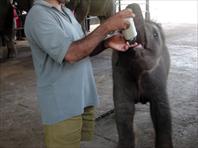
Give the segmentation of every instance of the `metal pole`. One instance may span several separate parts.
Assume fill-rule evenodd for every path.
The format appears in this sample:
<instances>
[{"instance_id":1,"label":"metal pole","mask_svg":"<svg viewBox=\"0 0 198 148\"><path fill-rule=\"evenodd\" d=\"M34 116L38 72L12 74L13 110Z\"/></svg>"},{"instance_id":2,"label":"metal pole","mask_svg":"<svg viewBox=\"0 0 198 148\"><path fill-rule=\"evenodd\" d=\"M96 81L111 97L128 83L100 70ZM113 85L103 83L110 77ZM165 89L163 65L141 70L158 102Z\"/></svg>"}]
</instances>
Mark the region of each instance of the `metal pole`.
<instances>
[{"instance_id":1,"label":"metal pole","mask_svg":"<svg viewBox=\"0 0 198 148\"><path fill-rule=\"evenodd\" d=\"M121 11L121 0L118 0L119 4L119 11Z\"/></svg>"},{"instance_id":2,"label":"metal pole","mask_svg":"<svg viewBox=\"0 0 198 148\"><path fill-rule=\"evenodd\" d=\"M149 6L150 8L149 1L150 0L146 0L146 6L145 19L149 21L150 19L150 13Z\"/></svg>"}]
</instances>

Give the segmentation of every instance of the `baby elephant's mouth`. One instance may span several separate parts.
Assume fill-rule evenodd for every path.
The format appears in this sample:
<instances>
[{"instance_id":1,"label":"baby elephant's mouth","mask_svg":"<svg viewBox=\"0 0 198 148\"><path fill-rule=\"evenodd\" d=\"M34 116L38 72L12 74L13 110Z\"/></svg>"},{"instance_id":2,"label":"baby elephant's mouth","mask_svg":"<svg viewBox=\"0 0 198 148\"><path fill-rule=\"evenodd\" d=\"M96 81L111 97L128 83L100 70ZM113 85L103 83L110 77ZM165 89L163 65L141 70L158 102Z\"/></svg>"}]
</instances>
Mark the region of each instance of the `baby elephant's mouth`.
<instances>
[{"instance_id":1,"label":"baby elephant's mouth","mask_svg":"<svg viewBox=\"0 0 198 148\"><path fill-rule=\"evenodd\" d=\"M136 57L137 59L136 54L142 52L140 51L144 50L144 48L142 44L136 43L138 44L132 47L127 51L124 53L128 54L133 55L133 59L134 58Z\"/></svg>"},{"instance_id":2,"label":"baby elephant's mouth","mask_svg":"<svg viewBox=\"0 0 198 148\"><path fill-rule=\"evenodd\" d=\"M141 49L145 49L144 48L142 44L136 44L138 45L133 48L136 50Z\"/></svg>"}]
</instances>

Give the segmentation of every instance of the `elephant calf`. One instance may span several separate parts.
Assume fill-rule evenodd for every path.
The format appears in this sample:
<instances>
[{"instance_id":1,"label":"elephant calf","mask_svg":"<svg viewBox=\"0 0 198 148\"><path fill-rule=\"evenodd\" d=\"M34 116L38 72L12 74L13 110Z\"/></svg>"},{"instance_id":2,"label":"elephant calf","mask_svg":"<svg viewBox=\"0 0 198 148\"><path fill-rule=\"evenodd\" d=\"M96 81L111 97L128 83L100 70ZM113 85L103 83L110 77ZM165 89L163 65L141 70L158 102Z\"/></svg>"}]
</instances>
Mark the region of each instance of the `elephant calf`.
<instances>
[{"instance_id":1,"label":"elephant calf","mask_svg":"<svg viewBox=\"0 0 198 148\"><path fill-rule=\"evenodd\" d=\"M165 43L165 37L162 28L157 23L150 21L146 21L143 19L141 10L138 4L132 4L127 7L133 10L136 15L134 19L135 24L138 35L136 40L139 46L130 49L126 52L120 52L114 51L112 59L113 75L113 94L115 110L116 121L119 138L118 148L135 148L135 140L133 128L133 122L135 110L135 103L144 103L150 102L150 111L155 131L155 148L173 148L172 140L171 135L171 117L166 88L169 69L170 63L170 59L169 55L168 50Z\"/></svg>"}]
</instances>

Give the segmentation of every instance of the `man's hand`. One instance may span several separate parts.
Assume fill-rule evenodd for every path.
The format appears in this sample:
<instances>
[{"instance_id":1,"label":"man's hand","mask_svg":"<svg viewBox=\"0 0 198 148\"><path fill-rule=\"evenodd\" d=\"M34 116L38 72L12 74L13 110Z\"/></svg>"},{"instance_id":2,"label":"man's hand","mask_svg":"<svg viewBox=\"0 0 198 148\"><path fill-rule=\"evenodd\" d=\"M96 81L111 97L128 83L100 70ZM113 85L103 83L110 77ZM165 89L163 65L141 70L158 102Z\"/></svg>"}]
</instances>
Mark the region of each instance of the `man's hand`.
<instances>
[{"instance_id":1,"label":"man's hand","mask_svg":"<svg viewBox=\"0 0 198 148\"><path fill-rule=\"evenodd\" d=\"M107 39L105 43L105 47L114 49L115 50L123 52L128 50L130 47L134 47L137 46L137 43L136 43L129 45L129 44L124 38L122 34L117 34Z\"/></svg>"},{"instance_id":2,"label":"man's hand","mask_svg":"<svg viewBox=\"0 0 198 148\"><path fill-rule=\"evenodd\" d=\"M129 17L133 17L135 16L131 9L126 9L124 10L123 10L117 13L111 17L106 20L101 26L105 27L110 32L114 31L119 30L127 29L129 26L130 25L127 19L125 19Z\"/></svg>"}]
</instances>

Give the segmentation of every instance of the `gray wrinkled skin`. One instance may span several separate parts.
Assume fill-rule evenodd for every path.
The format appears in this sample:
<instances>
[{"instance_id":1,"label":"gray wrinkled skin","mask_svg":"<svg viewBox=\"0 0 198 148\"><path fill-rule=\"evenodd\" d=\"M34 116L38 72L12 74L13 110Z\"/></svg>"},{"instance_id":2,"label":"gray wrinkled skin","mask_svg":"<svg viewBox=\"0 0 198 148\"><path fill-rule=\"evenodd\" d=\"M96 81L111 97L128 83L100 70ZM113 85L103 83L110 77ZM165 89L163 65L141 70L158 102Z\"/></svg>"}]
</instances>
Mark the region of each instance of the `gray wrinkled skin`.
<instances>
[{"instance_id":1,"label":"gray wrinkled skin","mask_svg":"<svg viewBox=\"0 0 198 148\"><path fill-rule=\"evenodd\" d=\"M170 64L170 59L169 55L168 50L165 43L165 38L161 27L156 23L149 21L141 23L144 24L144 31L142 31L145 36L143 43L140 39L138 42L143 44L143 47L130 48L127 52L120 52L114 51L112 59L113 75L113 94L115 110L117 128L119 137L119 141L118 148L135 148L135 140L133 128L133 122L135 111L135 103L150 103L150 111L155 131L156 136L155 141L155 148L173 148L171 133L172 133L171 126L171 117L169 104L168 100L166 87L167 85L167 80ZM137 30L140 34L141 30Z\"/></svg>"}]
</instances>

